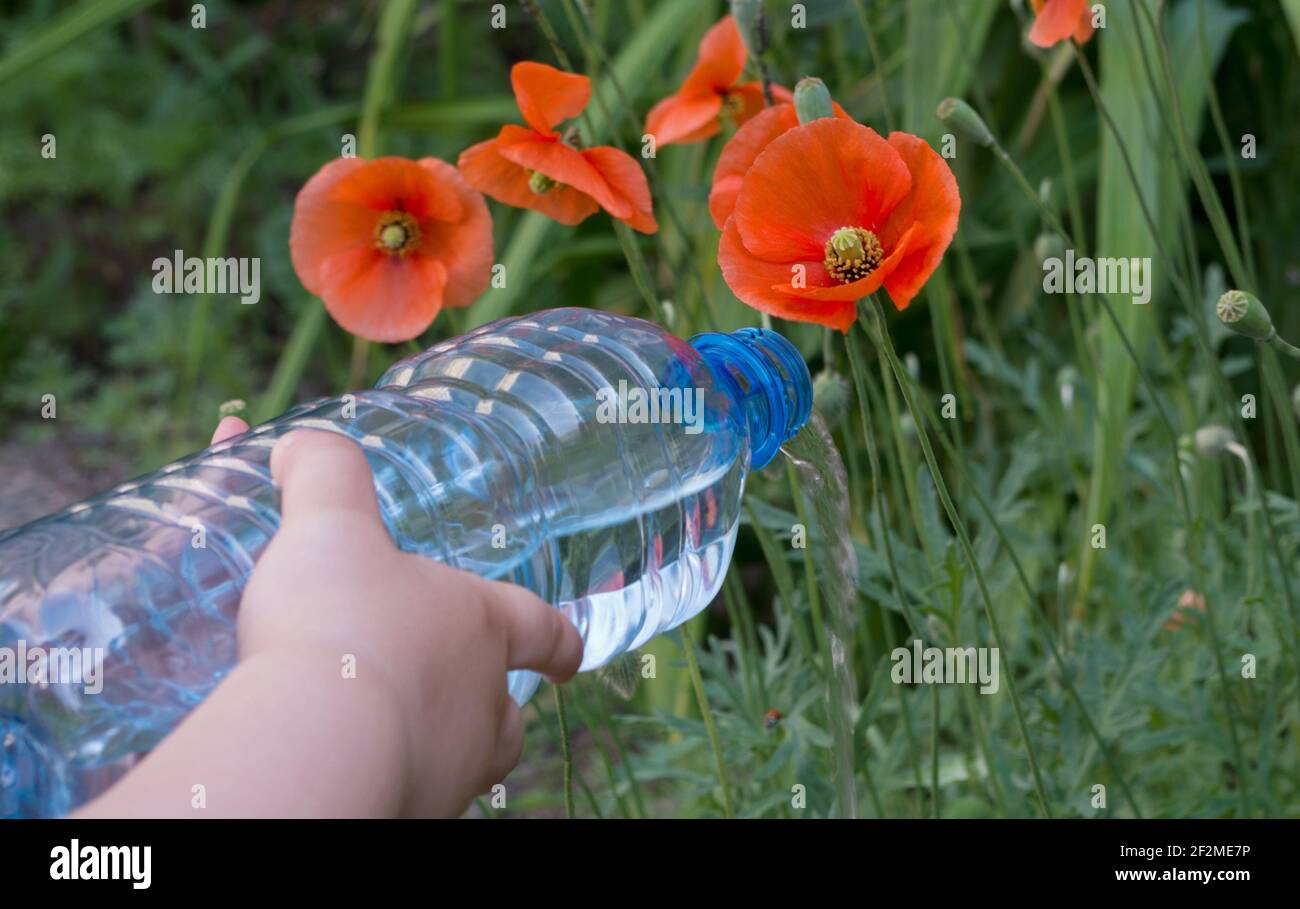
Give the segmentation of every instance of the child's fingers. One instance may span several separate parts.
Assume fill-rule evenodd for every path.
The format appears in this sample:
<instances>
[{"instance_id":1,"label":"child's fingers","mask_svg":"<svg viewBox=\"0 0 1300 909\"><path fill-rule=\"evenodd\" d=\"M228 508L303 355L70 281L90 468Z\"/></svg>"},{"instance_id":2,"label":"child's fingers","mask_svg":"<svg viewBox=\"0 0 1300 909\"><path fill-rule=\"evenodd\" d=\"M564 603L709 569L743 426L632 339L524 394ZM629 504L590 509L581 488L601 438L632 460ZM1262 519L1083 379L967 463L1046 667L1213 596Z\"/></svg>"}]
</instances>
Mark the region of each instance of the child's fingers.
<instances>
[{"instance_id":1,"label":"child's fingers","mask_svg":"<svg viewBox=\"0 0 1300 909\"><path fill-rule=\"evenodd\" d=\"M343 436L321 431L298 430L282 438L271 452L271 474L281 489L281 508L284 521L301 520L327 510L343 510L373 522L382 529L372 475L367 461L359 446Z\"/></svg>"},{"instance_id":2,"label":"child's fingers","mask_svg":"<svg viewBox=\"0 0 1300 909\"><path fill-rule=\"evenodd\" d=\"M524 737L521 710L507 695L500 718L494 753L491 760L490 779L484 789L489 789L493 785L505 779L518 763L523 751Z\"/></svg>"},{"instance_id":3,"label":"child's fingers","mask_svg":"<svg viewBox=\"0 0 1300 909\"><path fill-rule=\"evenodd\" d=\"M248 431L249 425L241 418L231 415L222 418L215 430L210 444L214 445L230 438Z\"/></svg>"},{"instance_id":4,"label":"child's fingers","mask_svg":"<svg viewBox=\"0 0 1300 909\"><path fill-rule=\"evenodd\" d=\"M524 588L501 582L490 582L487 606L507 637L507 669L528 669L541 673L549 678L562 681L571 677L581 664L583 645L577 630L564 615Z\"/></svg>"}]
</instances>

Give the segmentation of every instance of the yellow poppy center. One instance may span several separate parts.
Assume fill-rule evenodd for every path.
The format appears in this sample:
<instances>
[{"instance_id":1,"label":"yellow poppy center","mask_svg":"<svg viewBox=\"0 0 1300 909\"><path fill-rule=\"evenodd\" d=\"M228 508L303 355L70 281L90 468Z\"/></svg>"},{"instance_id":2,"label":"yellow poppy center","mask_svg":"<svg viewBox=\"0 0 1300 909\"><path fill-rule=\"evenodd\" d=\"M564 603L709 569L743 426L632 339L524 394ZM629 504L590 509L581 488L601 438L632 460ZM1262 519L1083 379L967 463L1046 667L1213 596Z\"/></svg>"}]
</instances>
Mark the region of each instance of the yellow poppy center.
<instances>
[{"instance_id":1,"label":"yellow poppy center","mask_svg":"<svg viewBox=\"0 0 1300 909\"><path fill-rule=\"evenodd\" d=\"M846 226L835 231L825 245L824 268L841 283L851 283L867 276L880 264L884 257L884 250L876 234L863 228Z\"/></svg>"},{"instance_id":2,"label":"yellow poppy center","mask_svg":"<svg viewBox=\"0 0 1300 909\"><path fill-rule=\"evenodd\" d=\"M383 213L376 227L375 235L376 245L380 250L395 256L403 257L419 244L421 233L417 220L408 213L397 211Z\"/></svg>"}]
</instances>

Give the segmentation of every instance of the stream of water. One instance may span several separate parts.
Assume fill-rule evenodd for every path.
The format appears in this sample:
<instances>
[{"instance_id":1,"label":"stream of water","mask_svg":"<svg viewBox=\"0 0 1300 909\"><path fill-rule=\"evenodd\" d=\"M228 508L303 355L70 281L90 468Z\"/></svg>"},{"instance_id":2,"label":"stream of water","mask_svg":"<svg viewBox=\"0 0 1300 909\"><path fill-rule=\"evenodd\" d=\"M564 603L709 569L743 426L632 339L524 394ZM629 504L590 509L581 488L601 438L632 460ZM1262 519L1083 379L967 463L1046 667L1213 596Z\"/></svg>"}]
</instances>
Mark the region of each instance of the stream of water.
<instances>
[{"instance_id":1,"label":"stream of water","mask_svg":"<svg viewBox=\"0 0 1300 909\"><path fill-rule=\"evenodd\" d=\"M814 410L806 427L781 449L795 468L811 510L807 539L816 573L825 614L825 627L832 672L828 682L828 706L836 748L836 788L843 817L857 817L853 735L855 706L857 702L852 657L852 635L856 617L854 609L858 574L858 563L851 536L851 518L849 488L845 466L823 418Z\"/></svg>"}]
</instances>

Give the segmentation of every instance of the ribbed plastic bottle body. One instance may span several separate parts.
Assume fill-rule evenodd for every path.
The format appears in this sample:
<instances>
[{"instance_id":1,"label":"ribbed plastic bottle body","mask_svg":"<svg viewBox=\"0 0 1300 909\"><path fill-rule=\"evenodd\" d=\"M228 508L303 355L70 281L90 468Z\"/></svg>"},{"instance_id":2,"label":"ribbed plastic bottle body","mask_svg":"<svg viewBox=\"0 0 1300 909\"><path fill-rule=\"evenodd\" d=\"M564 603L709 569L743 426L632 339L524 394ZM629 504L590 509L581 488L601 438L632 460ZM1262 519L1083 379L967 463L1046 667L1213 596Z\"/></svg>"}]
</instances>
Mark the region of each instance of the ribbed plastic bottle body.
<instances>
[{"instance_id":1,"label":"ribbed plastic bottle body","mask_svg":"<svg viewBox=\"0 0 1300 909\"><path fill-rule=\"evenodd\" d=\"M48 656L47 683L0 684L0 816L60 815L100 791L161 739L218 683L236 660L235 620L242 588L279 522L278 491L269 477L269 455L276 438L296 428L344 433L362 446L372 467L381 513L397 545L480 575L521 583L565 611L585 636L585 669L592 668L697 614L717 592L730 557L749 457L748 434L734 399L690 346L644 321L583 310L552 310L526 318L503 320L394 366L374 390L301 406L248 433L0 538L0 650L42 652ZM536 689L536 677L516 672L510 690L522 702ZM74 680L66 670L78 654L87 662ZM646 412L648 392L669 410ZM102 670L93 679L94 654L102 654Z\"/></svg>"}]
</instances>

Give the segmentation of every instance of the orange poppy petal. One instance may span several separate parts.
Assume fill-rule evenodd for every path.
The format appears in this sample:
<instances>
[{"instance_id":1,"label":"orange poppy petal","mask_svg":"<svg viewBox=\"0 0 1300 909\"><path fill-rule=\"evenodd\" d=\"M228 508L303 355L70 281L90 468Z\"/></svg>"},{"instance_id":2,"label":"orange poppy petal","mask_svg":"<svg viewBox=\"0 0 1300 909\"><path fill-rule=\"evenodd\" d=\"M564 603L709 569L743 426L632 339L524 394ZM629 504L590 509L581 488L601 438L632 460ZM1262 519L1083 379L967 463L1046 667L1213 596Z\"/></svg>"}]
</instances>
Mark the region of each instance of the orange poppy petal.
<instances>
[{"instance_id":1,"label":"orange poppy petal","mask_svg":"<svg viewBox=\"0 0 1300 909\"><path fill-rule=\"evenodd\" d=\"M381 212L393 210L404 211L418 218L434 218L454 221L461 217L462 211L459 198L438 184L428 171L412 160L398 157L386 157L365 162L365 166L351 171L336 183L329 195L329 200L342 205L349 205Z\"/></svg>"},{"instance_id":2,"label":"orange poppy petal","mask_svg":"<svg viewBox=\"0 0 1300 909\"><path fill-rule=\"evenodd\" d=\"M511 81L517 104L527 123L540 133L549 133L559 122L579 116L590 100L590 80L584 75L567 73L548 65L530 61L516 63L511 69Z\"/></svg>"},{"instance_id":3,"label":"orange poppy petal","mask_svg":"<svg viewBox=\"0 0 1300 909\"><path fill-rule=\"evenodd\" d=\"M656 145L661 147L676 143L699 141L717 133L720 128L718 122L723 106L723 97L715 92L703 95L693 96L681 94L672 95L657 103L648 114L644 132L655 137Z\"/></svg>"},{"instance_id":4,"label":"orange poppy petal","mask_svg":"<svg viewBox=\"0 0 1300 909\"><path fill-rule=\"evenodd\" d=\"M599 211L601 207L592 197L570 186L556 186L544 194L534 194L536 200L521 207L533 209L566 226L574 226Z\"/></svg>"},{"instance_id":5,"label":"orange poppy petal","mask_svg":"<svg viewBox=\"0 0 1300 909\"><path fill-rule=\"evenodd\" d=\"M720 230L734 211L735 203L740 191L743 180L741 175L731 175L720 178L716 177L711 188L708 202L710 213L716 227Z\"/></svg>"},{"instance_id":6,"label":"orange poppy petal","mask_svg":"<svg viewBox=\"0 0 1300 909\"><path fill-rule=\"evenodd\" d=\"M715 168L709 200L710 212L716 226L721 229L734 210L742 179L760 153L778 136L799 125L797 113L792 103L778 103L761 111L745 123L727 142ZM832 102L836 117L851 119L841 106ZM792 98L789 91L774 85L774 94L784 93Z\"/></svg>"},{"instance_id":7,"label":"orange poppy petal","mask_svg":"<svg viewBox=\"0 0 1300 909\"><path fill-rule=\"evenodd\" d=\"M759 155L743 180L733 216L746 246L754 255L774 261L820 260L826 240L840 227L853 226L875 231L911 189L912 178L898 152L873 130L849 120L826 118L807 123L778 136Z\"/></svg>"},{"instance_id":8,"label":"orange poppy petal","mask_svg":"<svg viewBox=\"0 0 1300 909\"><path fill-rule=\"evenodd\" d=\"M398 258L371 248L354 250L331 258L322 269L323 292L321 296L330 315L349 333L377 342L392 343L411 339L423 332L441 309L446 273L441 261L414 255Z\"/></svg>"},{"instance_id":9,"label":"orange poppy petal","mask_svg":"<svg viewBox=\"0 0 1300 909\"><path fill-rule=\"evenodd\" d=\"M803 264L811 275L815 263L775 263L758 258L745 248L736 220L732 218L724 226L719 248L718 261L724 280L739 300L758 310L781 318L816 323L845 332L854 321L856 309L852 301L803 299L778 289L783 284L789 286L793 273L793 265Z\"/></svg>"},{"instance_id":10,"label":"orange poppy petal","mask_svg":"<svg viewBox=\"0 0 1300 909\"><path fill-rule=\"evenodd\" d=\"M881 243L889 250L899 241L900 233L914 229L915 235L907 255L885 282L885 287L898 310L904 309L935 270L956 231L960 213L961 201L956 181L945 160L923 140L910 134L895 131L887 140L906 164L912 176L912 192L891 214L880 234Z\"/></svg>"},{"instance_id":11,"label":"orange poppy petal","mask_svg":"<svg viewBox=\"0 0 1300 909\"><path fill-rule=\"evenodd\" d=\"M581 153L602 176L606 183L624 199L632 211L631 215L618 218L634 229L647 234L655 233L659 228L652 212L652 199L646 176L634 158L618 149L606 145L585 150Z\"/></svg>"},{"instance_id":12,"label":"orange poppy petal","mask_svg":"<svg viewBox=\"0 0 1300 909\"><path fill-rule=\"evenodd\" d=\"M589 196L569 186L558 186L543 194L534 193L529 184L530 174L527 169L500 155L497 149L497 140L493 139L475 145L463 152L459 159L459 167L466 180L474 187L496 200L516 207L535 210L565 225L576 225L600 209L598 203Z\"/></svg>"},{"instance_id":13,"label":"orange poppy petal","mask_svg":"<svg viewBox=\"0 0 1300 909\"><path fill-rule=\"evenodd\" d=\"M1091 10L1086 7L1072 35L1075 41L1080 44L1087 43L1093 36L1095 29L1092 23L1092 17Z\"/></svg>"},{"instance_id":14,"label":"orange poppy petal","mask_svg":"<svg viewBox=\"0 0 1300 909\"><path fill-rule=\"evenodd\" d=\"M538 171L557 182L573 188L591 197L603 208L618 219L631 217L633 213L632 205L613 189L604 178L579 151L562 143L522 128L506 125L498 134L496 149L501 156L531 171Z\"/></svg>"},{"instance_id":15,"label":"orange poppy petal","mask_svg":"<svg viewBox=\"0 0 1300 909\"><path fill-rule=\"evenodd\" d=\"M697 129L686 134L677 139L674 144L690 144L705 141L722 132L722 122L719 118L710 121Z\"/></svg>"},{"instance_id":16,"label":"orange poppy petal","mask_svg":"<svg viewBox=\"0 0 1300 909\"><path fill-rule=\"evenodd\" d=\"M737 81L743 71L747 53L737 25L733 17L728 14L712 26L702 38L696 64L682 85L680 93L686 95L696 95L727 89Z\"/></svg>"},{"instance_id":17,"label":"orange poppy petal","mask_svg":"<svg viewBox=\"0 0 1300 909\"><path fill-rule=\"evenodd\" d=\"M1029 34L1029 40L1035 45L1045 48L1050 47L1061 41L1069 39L1080 24L1080 19L1087 14L1087 0L1046 0L1044 6L1038 13Z\"/></svg>"},{"instance_id":18,"label":"orange poppy petal","mask_svg":"<svg viewBox=\"0 0 1300 909\"><path fill-rule=\"evenodd\" d=\"M475 301L485 290L490 279L494 258L491 216L482 195L471 187L455 167L436 158L428 157L419 160L419 165L429 170L440 183L456 193L466 215L456 223L434 220L424 222L420 252L439 261L445 270L445 282L442 292L442 305L449 307L464 307Z\"/></svg>"},{"instance_id":19,"label":"orange poppy petal","mask_svg":"<svg viewBox=\"0 0 1300 909\"><path fill-rule=\"evenodd\" d=\"M725 145L716 165L708 205L715 224L720 230L733 212L743 176L748 172L754 161L773 139L798 125L797 111L791 104L778 104L761 112L744 124Z\"/></svg>"},{"instance_id":20,"label":"orange poppy petal","mask_svg":"<svg viewBox=\"0 0 1300 909\"><path fill-rule=\"evenodd\" d=\"M290 250L292 263L301 283L311 294L320 295L320 267L332 256L362 246L372 245L377 216L373 210L337 204L328 200L338 182L367 163L360 158L338 158L324 165L310 178L297 195L290 231Z\"/></svg>"}]
</instances>

